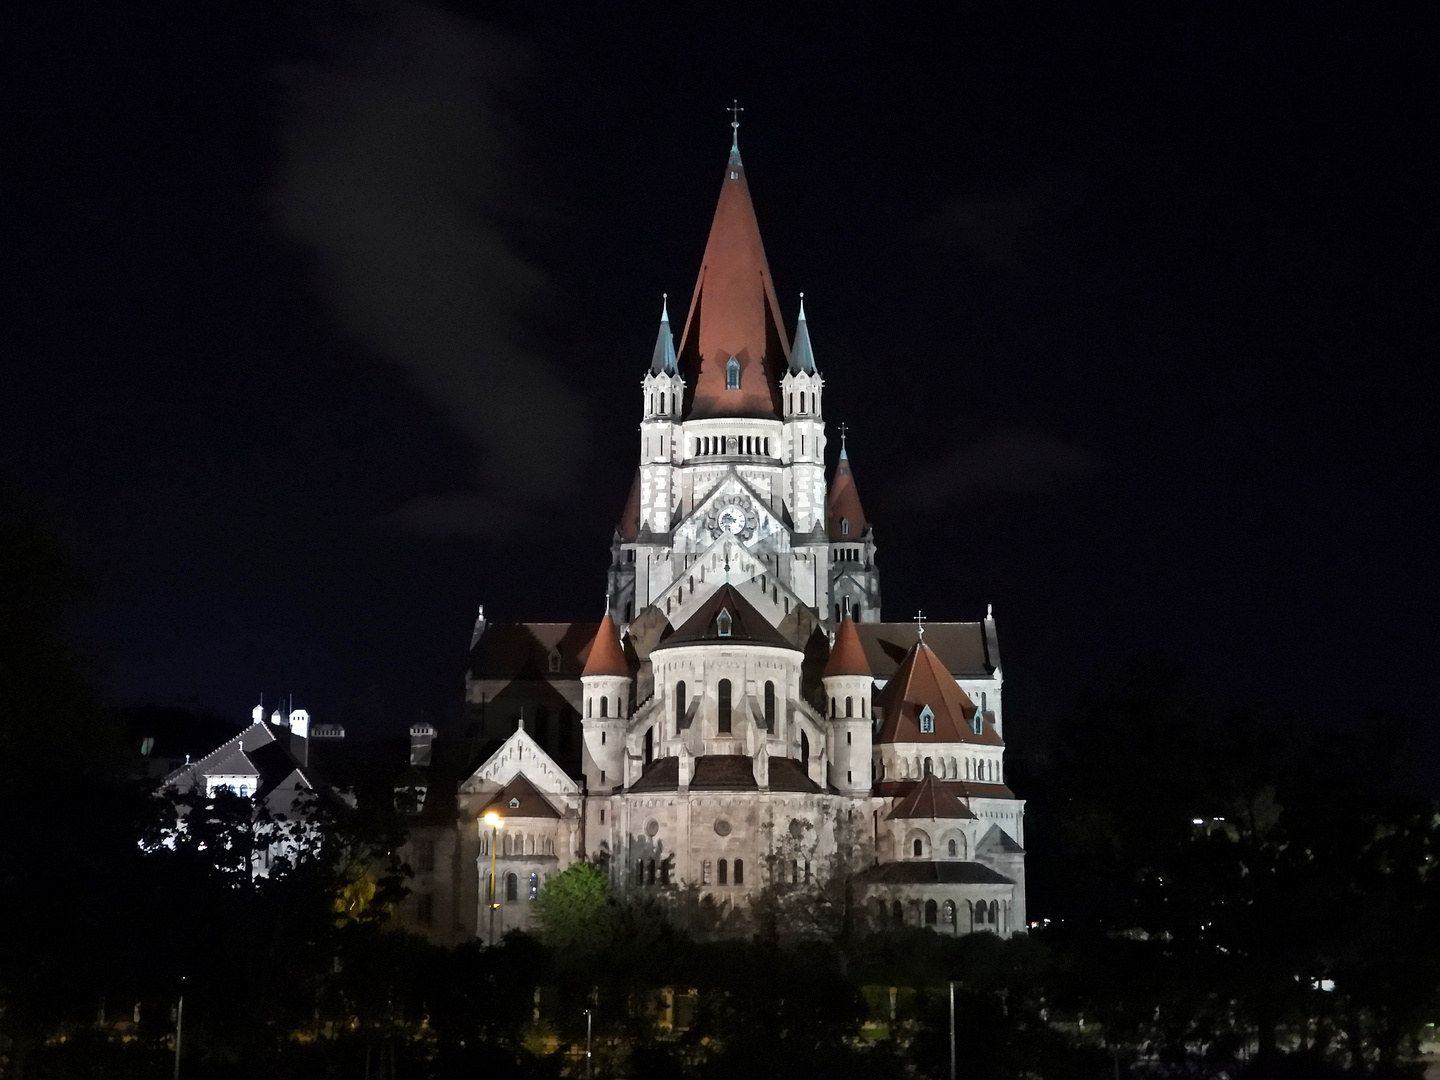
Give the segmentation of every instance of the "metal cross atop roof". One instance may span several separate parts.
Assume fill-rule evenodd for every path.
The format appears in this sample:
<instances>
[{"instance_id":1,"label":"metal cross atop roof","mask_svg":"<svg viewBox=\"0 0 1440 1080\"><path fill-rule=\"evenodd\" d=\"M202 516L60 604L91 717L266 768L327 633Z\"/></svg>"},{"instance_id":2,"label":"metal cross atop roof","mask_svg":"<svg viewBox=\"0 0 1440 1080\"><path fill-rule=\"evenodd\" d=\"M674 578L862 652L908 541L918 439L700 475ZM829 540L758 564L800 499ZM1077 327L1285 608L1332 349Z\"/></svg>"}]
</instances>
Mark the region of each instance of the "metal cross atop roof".
<instances>
[{"instance_id":1,"label":"metal cross atop roof","mask_svg":"<svg viewBox=\"0 0 1440 1080\"><path fill-rule=\"evenodd\" d=\"M848 431L848 424L843 422L838 425L838 429L841 436L842 441L841 454L845 453L846 449L846 438Z\"/></svg>"},{"instance_id":2,"label":"metal cross atop roof","mask_svg":"<svg viewBox=\"0 0 1440 1080\"><path fill-rule=\"evenodd\" d=\"M917 613L913 620L917 623L917 630L919 638L923 641L924 627L924 619L923 612L917 610Z\"/></svg>"},{"instance_id":3,"label":"metal cross atop roof","mask_svg":"<svg viewBox=\"0 0 1440 1080\"><path fill-rule=\"evenodd\" d=\"M745 108L738 106L738 99L733 99L732 106L727 109L732 112L732 149L738 149L738 129L739 125L738 114Z\"/></svg>"}]
</instances>

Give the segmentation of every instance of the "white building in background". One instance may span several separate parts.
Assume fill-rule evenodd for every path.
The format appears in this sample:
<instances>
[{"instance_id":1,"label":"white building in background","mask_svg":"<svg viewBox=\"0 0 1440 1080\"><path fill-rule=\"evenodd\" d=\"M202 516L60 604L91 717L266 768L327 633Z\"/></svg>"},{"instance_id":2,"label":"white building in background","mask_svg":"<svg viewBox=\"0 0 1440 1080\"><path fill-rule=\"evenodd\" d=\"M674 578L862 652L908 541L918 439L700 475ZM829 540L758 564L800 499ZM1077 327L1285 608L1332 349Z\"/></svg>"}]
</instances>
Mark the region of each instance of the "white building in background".
<instances>
[{"instance_id":1,"label":"white building in background","mask_svg":"<svg viewBox=\"0 0 1440 1080\"><path fill-rule=\"evenodd\" d=\"M677 348L666 308L641 390L637 474L612 544L605 618L591 623L490 624L478 618L466 688L468 728L451 735L412 731L411 768L397 786L419 794L410 855L417 874L405 917L440 942L491 934L490 873L495 864L495 933L531 926L531 899L546 878L581 858L607 865L616 892L669 897L700 930L746 932L760 903L798 903L843 874L870 925L905 922L944 933L1015 932L1025 927L1024 806L1005 783L1002 677L994 618L954 623L883 622L875 531L864 513L843 440L830 477L823 387L802 302L793 338L784 329L738 149L732 146L712 227Z\"/></svg>"}]
</instances>

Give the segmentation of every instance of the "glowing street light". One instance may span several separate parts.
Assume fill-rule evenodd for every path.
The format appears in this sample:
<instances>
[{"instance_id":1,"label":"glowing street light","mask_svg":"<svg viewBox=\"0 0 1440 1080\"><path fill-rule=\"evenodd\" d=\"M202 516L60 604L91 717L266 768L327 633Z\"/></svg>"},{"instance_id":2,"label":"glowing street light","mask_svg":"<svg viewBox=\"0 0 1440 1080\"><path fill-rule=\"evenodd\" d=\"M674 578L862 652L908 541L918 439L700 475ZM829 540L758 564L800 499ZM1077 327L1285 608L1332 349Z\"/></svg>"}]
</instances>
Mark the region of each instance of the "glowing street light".
<instances>
[{"instance_id":1,"label":"glowing street light","mask_svg":"<svg viewBox=\"0 0 1440 1080\"><path fill-rule=\"evenodd\" d=\"M488 942L491 947L495 944L495 912L498 905L496 897L496 850L498 846L498 829L503 825L503 819L498 813L492 810L484 814L483 821L492 828L491 856L491 873L489 879L489 929Z\"/></svg>"}]
</instances>

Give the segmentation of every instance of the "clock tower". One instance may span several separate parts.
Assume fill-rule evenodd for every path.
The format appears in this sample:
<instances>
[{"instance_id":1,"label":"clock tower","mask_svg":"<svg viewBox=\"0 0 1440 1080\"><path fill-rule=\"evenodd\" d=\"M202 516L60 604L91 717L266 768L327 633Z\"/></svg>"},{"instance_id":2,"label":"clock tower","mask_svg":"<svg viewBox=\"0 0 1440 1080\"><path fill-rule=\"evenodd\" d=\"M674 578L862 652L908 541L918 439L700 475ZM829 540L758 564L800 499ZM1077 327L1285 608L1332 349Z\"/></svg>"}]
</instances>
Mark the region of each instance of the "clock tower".
<instances>
[{"instance_id":1,"label":"clock tower","mask_svg":"<svg viewBox=\"0 0 1440 1080\"><path fill-rule=\"evenodd\" d=\"M609 614L623 626L652 606L674 627L685 621L722 584L727 582L776 625L801 608L827 628L837 624L835 546L832 542L825 468L828 441L823 410L823 379L818 371L802 298L793 340L784 327L737 144L732 144L712 225L677 348L665 306L650 366L642 382L641 460L625 515L616 533L607 588ZM868 604L839 603L838 611L869 621L879 620L877 579ZM871 537L869 574L875 576Z\"/></svg>"}]
</instances>

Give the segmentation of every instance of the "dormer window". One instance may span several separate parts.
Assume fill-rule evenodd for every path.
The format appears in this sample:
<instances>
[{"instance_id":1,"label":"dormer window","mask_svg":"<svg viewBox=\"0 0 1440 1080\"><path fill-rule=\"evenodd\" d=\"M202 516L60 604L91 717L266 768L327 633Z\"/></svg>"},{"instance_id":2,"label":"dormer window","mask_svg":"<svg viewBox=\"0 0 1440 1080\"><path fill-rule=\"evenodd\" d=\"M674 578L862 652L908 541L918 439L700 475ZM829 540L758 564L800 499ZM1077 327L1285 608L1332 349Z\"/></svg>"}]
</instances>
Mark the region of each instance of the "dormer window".
<instances>
[{"instance_id":1,"label":"dormer window","mask_svg":"<svg viewBox=\"0 0 1440 1080\"><path fill-rule=\"evenodd\" d=\"M842 535L847 536L849 535L849 524L848 519L842 518L841 525L841 529Z\"/></svg>"},{"instance_id":2,"label":"dormer window","mask_svg":"<svg viewBox=\"0 0 1440 1080\"><path fill-rule=\"evenodd\" d=\"M933 734L935 730L935 718L932 709L927 705L922 707L919 717L920 732L923 734Z\"/></svg>"},{"instance_id":3,"label":"dormer window","mask_svg":"<svg viewBox=\"0 0 1440 1080\"><path fill-rule=\"evenodd\" d=\"M509 802L509 807L512 809L518 809L520 806L520 800L517 798L512 798Z\"/></svg>"},{"instance_id":4,"label":"dormer window","mask_svg":"<svg viewBox=\"0 0 1440 1080\"><path fill-rule=\"evenodd\" d=\"M721 610L717 617L716 626L718 636L727 638L731 636L732 628L732 618L727 608Z\"/></svg>"},{"instance_id":5,"label":"dormer window","mask_svg":"<svg viewBox=\"0 0 1440 1080\"><path fill-rule=\"evenodd\" d=\"M551 673L558 673L561 668L561 657L559 651L552 648L549 653L548 658L548 671Z\"/></svg>"},{"instance_id":6,"label":"dormer window","mask_svg":"<svg viewBox=\"0 0 1440 1080\"><path fill-rule=\"evenodd\" d=\"M983 713L977 709L971 719L971 726L972 732L976 735L982 734L983 720Z\"/></svg>"},{"instance_id":7,"label":"dormer window","mask_svg":"<svg viewBox=\"0 0 1440 1080\"><path fill-rule=\"evenodd\" d=\"M735 357L731 357L726 366L726 388L730 390L740 389L740 366L738 361Z\"/></svg>"}]
</instances>

